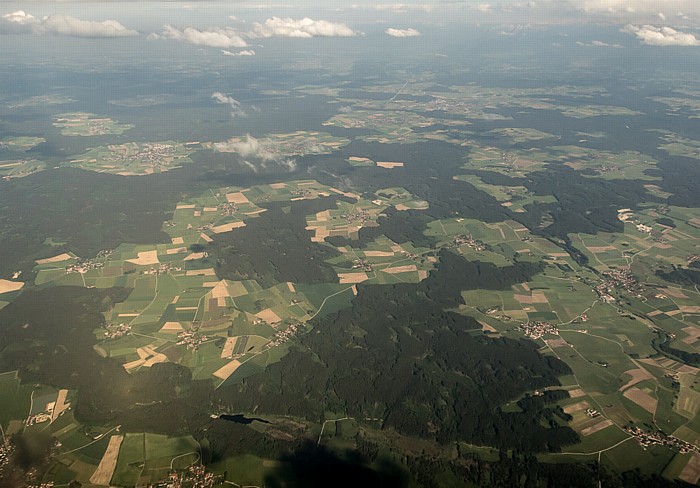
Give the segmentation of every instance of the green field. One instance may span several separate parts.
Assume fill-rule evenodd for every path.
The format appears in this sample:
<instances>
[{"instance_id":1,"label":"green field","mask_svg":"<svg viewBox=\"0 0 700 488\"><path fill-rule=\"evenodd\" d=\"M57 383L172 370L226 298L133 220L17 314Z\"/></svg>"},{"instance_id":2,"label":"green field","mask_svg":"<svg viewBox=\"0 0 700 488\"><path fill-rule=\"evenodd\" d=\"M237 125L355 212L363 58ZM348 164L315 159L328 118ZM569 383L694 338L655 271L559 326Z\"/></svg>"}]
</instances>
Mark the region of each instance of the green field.
<instances>
[{"instance_id":1,"label":"green field","mask_svg":"<svg viewBox=\"0 0 700 488\"><path fill-rule=\"evenodd\" d=\"M135 126L128 124L120 124L107 117L99 117L93 114L81 112L68 113L55 116L54 126L60 130L62 135L67 136L90 136L113 135L120 135Z\"/></svg>"}]
</instances>

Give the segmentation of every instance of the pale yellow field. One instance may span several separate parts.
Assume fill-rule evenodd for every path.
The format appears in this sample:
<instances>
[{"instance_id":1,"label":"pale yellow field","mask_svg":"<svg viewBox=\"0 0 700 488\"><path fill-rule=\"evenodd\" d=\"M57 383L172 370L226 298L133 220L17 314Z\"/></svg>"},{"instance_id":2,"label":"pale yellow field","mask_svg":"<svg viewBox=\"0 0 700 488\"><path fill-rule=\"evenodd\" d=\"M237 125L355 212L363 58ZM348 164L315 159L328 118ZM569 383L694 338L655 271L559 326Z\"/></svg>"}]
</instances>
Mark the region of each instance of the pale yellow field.
<instances>
[{"instance_id":1,"label":"pale yellow field","mask_svg":"<svg viewBox=\"0 0 700 488\"><path fill-rule=\"evenodd\" d=\"M166 322L162 328L161 327L160 332L163 332L168 333L166 332L174 333L179 332L183 330L182 325L178 322Z\"/></svg>"},{"instance_id":2,"label":"pale yellow field","mask_svg":"<svg viewBox=\"0 0 700 488\"><path fill-rule=\"evenodd\" d=\"M379 161L375 164L379 167L385 168L388 169L392 169L401 167L405 166L403 162L393 162Z\"/></svg>"},{"instance_id":3,"label":"pale yellow field","mask_svg":"<svg viewBox=\"0 0 700 488\"><path fill-rule=\"evenodd\" d=\"M223 279L215 285L210 292L212 298L222 298L230 296L226 283Z\"/></svg>"},{"instance_id":4,"label":"pale yellow field","mask_svg":"<svg viewBox=\"0 0 700 488\"><path fill-rule=\"evenodd\" d=\"M121 444L125 436L117 435L113 435L110 439L107 449L100 462L97 469L90 478L90 483L97 485L109 485L117 464L118 456Z\"/></svg>"},{"instance_id":5,"label":"pale yellow field","mask_svg":"<svg viewBox=\"0 0 700 488\"><path fill-rule=\"evenodd\" d=\"M238 337L228 337L222 350L221 355L221 359L230 358L233 352L234 348L235 345L238 339Z\"/></svg>"},{"instance_id":6,"label":"pale yellow field","mask_svg":"<svg viewBox=\"0 0 700 488\"><path fill-rule=\"evenodd\" d=\"M230 193L226 195L227 201L230 203L234 203L238 204L249 203L249 201L247 197L241 192L236 192L234 193Z\"/></svg>"},{"instance_id":7,"label":"pale yellow field","mask_svg":"<svg viewBox=\"0 0 700 488\"><path fill-rule=\"evenodd\" d=\"M210 229L215 233L219 234L220 233L230 232L234 229L244 227L246 226L245 222L241 221L219 225Z\"/></svg>"},{"instance_id":8,"label":"pale yellow field","mask_svg":"<svg viewBox=\"0 0 700 488\"><path fill-rule=\"evenodd\" d=\"M225 365L213 373L213 377L214 376L222 380L226 380L241 364L238 360L232 360L231 362Z\"/></svg>"},{"instance_id":9,"label":"pale yellow field","mask_svg":"<svg viewBox=\"0 0 700 488\"><path fill-rule=\"evenodd\" d=\"M417 271L417 268L415 264L413 265L407 265L388 268L383 269L382 271L386 273L393 274L408 272L412 272Z\"/></svg>"},{"instance_id":10,"label":"pale yellow field","mask_svg":"<svg viewBox=\"0 0 700 488\"><path fill-rule=\"evenodd\" d=\"M271 309L267 309L262 311L255 314L255 316L271 324L274 323L281 322L282 319Z\"/></svg>"},{"instance_id":11,"label":"pale yellow field","mask_svg":"<svg viewBox=\"0 0 700 488\"><path fill-rule=\"evenodd\" d=\"M135 259L129 259L125 261L138 265L149 265L158 264L159 262L156 249L151 251L138 252L138 257Z\"/></svg>"},{"instance_id":12,"label":"pale yellow field","mask_svg":"<svg viewBox=\"0 0 700 488\"><path fill-rule=\"evenodd\" d=\"M47 264L51 263L64 261L69 260L74 258L73 256L67 253L64 253L53 257L37 260L36 259L36 263L40 265L43 264Z\"/></svg>"},{"instance_id":13,"label":"pale yellow field","mask_svg":"<svg viewBox=\"0 0 700 488\"><path fill-rule=\"evenodd\" d=\"M581 402L571 405L564 407L563 411L569 414L583 410L589 407L589 405L587 401L581 401Z\"/></svg>"},{"instance_id":14,"label":"pale yellow field","mask_svg":"<svg viewBox=\"0 0 700 488\"><path fill-rule=\"evenodd\" d=\"M364 281L368 279L367 273L363 272L356 273L342 273L338 274L341 284L350 284L359 283Z\"/></svg>"},{"instance_id":15,"label":"pale yellow field","mask_svg":"<svg viewBox=\"0 0 700 488\"><path fill-rule=\"evenodd\" d=\"M209 268L207 269L191 270L186 272L186 275L189 276L201 275L206 276L215 276L216 274L215 270L213 268Z\"/></svg>"},{"instance_id":16,"label":"pale yellow field","mask_svg":"<svg viewBox=\"0 0 700 488\"><path fill-rule=\"evenodd\" d=\"M65 401L67 397L68 390L64 389L60 389L58 393L57 398L52 415L51 422L55 421L60 415L64 411L70 406L70 403L66 403Z\"/></svg>"},{"instance_id":17,"label":"pale yellow field","mask_svg":"<svg viewBox=\"0 0 700 488\"><path fill-rule=\"evenodd\" d=\"M600 431L614 424L610 419L604 419L597 423L592 426L586 428L581 431L581 435L585 437Z\"/></svg>"},{"instance_id":18,"label":"pale yellow field","mask_svg":"<svg viewBox=\"0 0 700 488\"><path fill-rule=\"evenodd\" d=\"M620 387L619 391L623 391L629 388L642 381L647 380L652 380L655 378L646 371L638 368L639 369L633 369L625 372L625 374L630 375L631 379L624 385Z\"/></svg>"},{"instance_id":19,"label":"pale yellow field","mask_svg":"<svg viewBox=\"0 0 700 488\"><path fill-rule=\"evenodd\" d=\"M0 294L7 293L19 290L24 286L24 282L16 282L4 279L0 279Z\"/></svg>"}]
</instances>

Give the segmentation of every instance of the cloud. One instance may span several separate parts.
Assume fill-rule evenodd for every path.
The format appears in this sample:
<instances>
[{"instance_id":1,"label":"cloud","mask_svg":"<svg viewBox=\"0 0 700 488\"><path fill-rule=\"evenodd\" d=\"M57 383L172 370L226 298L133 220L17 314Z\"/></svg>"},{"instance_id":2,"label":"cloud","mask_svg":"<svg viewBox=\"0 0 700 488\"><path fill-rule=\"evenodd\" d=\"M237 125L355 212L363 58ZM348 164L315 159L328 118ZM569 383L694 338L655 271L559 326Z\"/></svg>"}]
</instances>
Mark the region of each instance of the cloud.
<instances>
[{"instance_id":1,"label":"cloud","mask_svg":"<svg viewBox=\"0 0 700 488\"><path fill-rule=\"evenodd\" d=\"M130 37L139 35L137 31L128 29L116 20L93 21L83 20L68 15L56 14L38 19L32 15L20 10L2 16L2 20L7 24L16 27L20 27L36 34L50 34L89 38L112 37Z\"/></svg>"},{"instance_id":2,"label":"cloud","mask_svg":"<svg viewBox=\"0 0 700 488\"><path fill-rule=\"evenodd\" d=\"M38 23L38 19L36 19L33 15L29 14L22 10L19 10L14 12L3 15L2 18L5 22L7 22L18 25L30 25Z\"/></svg>"},{"instance_id":3,"label":"cloud","mask_svg":"<svg viewBox=\"0 0 700 488\"><path fill-rule=\"evenodd\" d=\"M589 43L585 43L581 41L577 41L576 44L580 46L591 47L604 47L619 48L623 48L623 46L619 44L611 44L598 40L594 40Z\"/></svg>"},{"instance_id":4,"label":"cloud","mask_svg":"<svg viewBox=\"0 0 700 488\"><path fill-rule=\"evenodd\" d=\"M127 29L117 21L113 20L97 21L90 21L82 20L66 15L52 15L41 20L41 25L50 32L56 34L80 37L123 37L138 36L138 31Z\"/></svg>"},{"instance_id":5,"label":"cloud","mask_svg":"<svg viewBox=\"0 0 700 488\"><path fill-rule=\"evenodd\" d=\"M209 46L207 47L229 48L233 47L240 48L247 47L247 43L235 30L228 28L214 28L207 30L198 30L191 27L187 27L181 30L169 25L165 25L161 36L148 36L152 39L157 39L162 37L181 41L196 45Z\"/></svg>"},{"instance_id":6,"label":"cloud","mask_svg":"<svg viewBox=\"0 0 700 488\"><path fill-rule=\"evenodd\" d=\"M253 31L248 34L251 37L287 37L300 38L323 37L348 37L355 36L359 34L344 24L340 23L335 23L324 20L314 20L307 17L297 20L290 18L283 18L273 17L268 19L263 23L255 23Z\"/></svg>"},{"instance_id":7,"label":"cloud","mask_svg":"<svg viewBox=\"0 0 700 488\"><path fill-rule=\"evenodd\" d=\"M272 151L263 147L257 139L249 134L248 133L244 139L236 138L231 140L213 144L213 148L219 152L227 152L236 153L245 158L251 157L255 157L264 161L271 161L277 158L277 155Z\"/></svg>"},{"instance_id":8,"label":"cloud","mask_svg":"<svg viewBox=\"0 0 700 488\"><path fill-rule=\"evenodd\" d=\"M388 35L392 37L414 37L421 36L421 33L413 28L403 29L388 28L385 32Z\"/></svg>"},{"instance_id":9,"label":"cloud","mask_svg":"<svg viewBox=\"0 0 700 488\"><path fill-rule=\"evenodd\" d=\"M491 12L491 5L486 3L481 3L483 4L479 4L476 6L476 10L481 11L479 12L487 13Z\"/></svg>"},{"instance_id":10,"label":"cloud","mask_svg":"<svg viewBox=\"0 0 700 488\"><path fill-rule=\"evenodd\" d=\"M431 12L435 6L428 4L407 4L396 3L392 4L379 4L372 6L376 10L383 11L402 12L406 12L410 10L415 10L427 12ZM356 4L352 8L359 8Z\"/></svg>"},{"instance_id":11,"label":"cloud","mask_svg":"<svg viewBox=\"0 0 700 488\"><path fill-rule=\"evenodd\" d=\"M222 52L225 56L255 56L255 51L251 50L244 50L237 52L233 52L223 49Z\"/></svg>"},{"instance_id":12,"label":"cloud","mask_svg":"<svg viewBox=\"0 0 700 488\"><path fill-rule=\"evenodd\" d=\"M223 94L219 92L214 92L211 97L212 99L216 100L216 103L229 105L231 108L231 115L233 118L238 117L244 117L248 114L241 108L241 103L230 96Z\"/></svg>"},{"instance_id":13,"label":"cloud","mask_svg":"<svg viewBox=\"0 0 700 488\"><path fill-rule=\"evenodd\" d=\"M656 27L649 25L638 26L628 25L621 29L622 32L635 35L643 44L657 46L700 46L700 40L694 34L678 31L670 27Z\"/></svg>"}]
</instances>

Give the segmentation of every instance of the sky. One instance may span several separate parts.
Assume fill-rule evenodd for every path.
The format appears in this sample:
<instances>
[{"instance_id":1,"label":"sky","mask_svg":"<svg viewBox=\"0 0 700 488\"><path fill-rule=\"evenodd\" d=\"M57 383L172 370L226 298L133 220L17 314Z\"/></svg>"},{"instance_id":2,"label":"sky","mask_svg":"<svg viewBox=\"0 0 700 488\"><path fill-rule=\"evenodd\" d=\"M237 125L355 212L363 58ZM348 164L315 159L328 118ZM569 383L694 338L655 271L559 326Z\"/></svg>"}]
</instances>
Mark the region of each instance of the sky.
<instances>
[{"instance_id":1,"label":"sky","mask_svg":"<svg viewBox=\"0 0 700 488\"><path fill-rule=\"evenodd\" d=\"M365 0L286 0L265 2L239 1L181 1L146 2L133 0L33 1L0 0L0 34L97 38L144 37L153 41L181 42L224 50L227 56L255 56L253 46L262 39L271 38L355 37L364 35L368 25L379 26L384 35L396 38L416 38L443 25L474 25L535 26L539 25L600 24L619 26L620 32L642 45L661 47L700 47L700 0L407 0L383 3Z\"/></svg>"}]
</instances>

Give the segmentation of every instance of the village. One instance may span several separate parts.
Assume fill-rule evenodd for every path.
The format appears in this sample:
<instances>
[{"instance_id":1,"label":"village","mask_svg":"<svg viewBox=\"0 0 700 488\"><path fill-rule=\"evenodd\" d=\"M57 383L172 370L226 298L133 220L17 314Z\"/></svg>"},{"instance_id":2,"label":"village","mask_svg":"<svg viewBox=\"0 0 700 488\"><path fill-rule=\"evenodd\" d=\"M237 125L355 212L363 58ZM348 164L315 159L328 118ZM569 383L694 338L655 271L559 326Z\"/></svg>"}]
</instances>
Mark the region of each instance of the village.
<instances>
[{"instance_id":1,"label":"village","mask_svg":"<svg viewBox=\"0 0 700 488\"><path fill-rule=\"evenodd\" d=\"M454 241L455 247L460 247L465 245L476 251L485 251L487 248L485 244L481 241L473 238L471 234L465 235L459 235L455 236Z\"/></svg>"},{"instance_id":2,"label":"village","mask_svg":"<svg viewBox=\"0 0 700 488\"><path fill-rule=\"evenodd\" d=\"M538 321L534 322L521 323L517 329L523 331L526 337L535 340L539 339L545 335L551 334L554 335L559 335L559 331L557 326L549 323L550 322L543 322Z\"/></svg>"},{"instance_id":3,"label":"village","mask_svg":"<svg viewBox=\"0 0 700 488\"><path fill-rule=\"evenodd\" d=\"M602 274L605 276L604 283L608 290L612 287L619 287L632 294L637 298L641 298L642 294L645 290L644 286L638 281L629 268L612 268Z\"/></svg>"},{"instance_id":4,"label":"village","mask_svg":"<svg viewBox=\"0 0 700 488\"><path fill-rule=\"evenodd\" d=\"M130 334L131 330L131 324L122 323L117 326L115 331L108 330L104 333L105 339L117 339L125 336Z\"/></svg>"},{"instance_id":5,"label":"village","mask_svg":"<svg viewBox=\"0 0 700 488\"><path fill-rule=\"evenodd\" d=\"M678 449L681 454L692 452L700 453L700 448L694 445L672 435L666 435L660 432L646 432L635 426L626 426L625 431L636 438L639 443L645 448L655 445L662 445Z\"/></svg>"},{"instance_id":6,"label":"village","mask_svg":"<svg viewBox=\"0 0 700 488\"><path fill-rule=\"evenodd\" d=\"M182 267L178 266L174 266L173 264L169 263L162 263L156 267L152 267L142 273L148 275L154 275L167 274L173 272L177 272L182 270Z\"/></svg>"},{"instance_id":7,"label":"village","mask_svg":"<svg viewBox=\"0 0 700 488\"><path fill-rule=\"evenodd\" d=\"M202 465L191 466L183 471L171 471L167 478L147 486L150 488L182 488L186 487L209 488L222 484L224 481L224 475L216 475L208 471Z\"/></svg>"},{"instance_id":8,"label":"village","mask_svg":"<svg viewBox=\"0 0 700 488\"><path fill-rule=\"evenodd\" d=\"M291 339L298 331L301 325L300 323L293 323L288 327L275 333L270 343L269 342L270 347L278 346Z\"/></svg>"},{"instance_id":9,"label":"village","mask_svg":"<svg viewBox=\"0 0 700 488\"><path fill-rule=\"evenodd\" d=\"M344 213L339 216L346 220L348 224L356 223L358 222L363 226L367 221L371 219L371 215L365 211L358 211L351 213Z\"/></svg>"},{"instance_id":10,"label":"village","mask_svg":"<svg viewBox=\"0 0 700 488\"><path fill-rule=\"evenodd\" d=\"M197 351L200 345L205 342L209 339L207 335L199 334L194 331L183 331L176 334L180 340L175 344L180 345L185 345L188 350L192 350Z\"/></svg>"},{"instance_id":11,"label":"village","mask_svg":"<svg viewBox=\"0 0 700 488\"><path fill-rule=\"evenodd\" d=\"M447 98L435 98L424 105L425 111L445 111L454 114L467 116L475 112L474 108L475 108L474 104L468 103L463 101L446 99Z\"/></svg>"}]
</instances>

